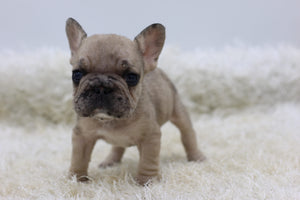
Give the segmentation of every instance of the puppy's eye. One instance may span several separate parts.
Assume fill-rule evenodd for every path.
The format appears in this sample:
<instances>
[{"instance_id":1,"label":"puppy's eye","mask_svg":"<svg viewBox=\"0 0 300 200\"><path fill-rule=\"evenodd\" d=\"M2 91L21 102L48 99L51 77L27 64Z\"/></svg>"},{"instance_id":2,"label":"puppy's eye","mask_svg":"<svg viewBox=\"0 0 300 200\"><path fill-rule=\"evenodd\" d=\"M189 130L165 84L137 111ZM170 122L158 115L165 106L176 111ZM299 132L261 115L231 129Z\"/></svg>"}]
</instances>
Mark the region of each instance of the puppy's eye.
<instances>
[{"instance_id":1,"label":"puppy's eye","mask_svg":"<svg viewBox=\"0 0 300 200\"><path fill-rule=\"evenodd\" d=\"M132 87L137 85L139 81L140 76L138 74L132 73L126 73L124 77L126 82L129 87Z\"/></svg>"},{"instance_id":2,"label":"puppy's eye","mask_svg":"<svg viewBox=\"0 0 300 200\"><path fill-rule=\"evenodd\" d=\"M78 85L81 79L84 75L84 73L80 70L74 70L72 73L72 79L74 84Z\"/></svg>"}]
</instances>

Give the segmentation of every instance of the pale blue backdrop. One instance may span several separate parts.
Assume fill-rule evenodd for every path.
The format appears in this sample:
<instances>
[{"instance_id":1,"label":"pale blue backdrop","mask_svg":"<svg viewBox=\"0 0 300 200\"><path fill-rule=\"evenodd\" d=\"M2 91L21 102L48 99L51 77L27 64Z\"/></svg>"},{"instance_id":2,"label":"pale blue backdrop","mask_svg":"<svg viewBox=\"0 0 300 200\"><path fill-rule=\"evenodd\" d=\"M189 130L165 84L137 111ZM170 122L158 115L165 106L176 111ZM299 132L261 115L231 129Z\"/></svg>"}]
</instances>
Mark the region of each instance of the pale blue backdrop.
<instances>
[{"instance_id":1,"label":"pale blue backdrop","mask_svg":"<svg viewBox=\"0 0 300 200\"><path fill-rule=\"evenodd\" d=\"M1 0L0 11L0 23L1 27L0 42L0 49L34 49L47 46L68 49L64 31L65 20L70 16L76 18L83 26L88 34L97 33L118 33L132 38L146 26L155 22L163 23L167 29L167 44L177 46L183 49L208 48L217 48L239 42L251 45L275 45L279 43L287 43L300 46L300 0L223 0L197 1L153 0L149 1L135 0L118 1L112 0L51 0L47 1L37 0Z\"/></svg>"}]
</instances>

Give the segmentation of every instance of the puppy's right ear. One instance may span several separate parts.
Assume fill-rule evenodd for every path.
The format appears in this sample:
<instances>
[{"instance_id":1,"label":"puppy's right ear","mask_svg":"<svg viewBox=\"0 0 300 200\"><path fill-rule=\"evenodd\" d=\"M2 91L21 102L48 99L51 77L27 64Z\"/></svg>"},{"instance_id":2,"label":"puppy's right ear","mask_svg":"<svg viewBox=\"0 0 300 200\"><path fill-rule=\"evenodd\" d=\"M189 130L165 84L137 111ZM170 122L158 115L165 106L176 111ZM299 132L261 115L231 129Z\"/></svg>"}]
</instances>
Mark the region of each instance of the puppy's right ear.
<instances>
[{"instance_id":1,"label":"puppy's right ear","mask_svg":"<svg viewBox=\"0 0 300 200\"><path fill-rule=\"evenodd\" d=\"M140 34L135 37L135 41L137 42L140 52L141 51L144 61L145 67L145 71L146 73L155 69L157 64L158 58L160 54L164 44L165 38L165 27L161 24L152 24L143 30Z\"/></svg>"},{"instance_id":2,"label":"puppy's right ear","mask_svg":"<svg viewBox=\"0 0 300 200\"><path fill-rule=\"evenodd\" d=\"M69 43L69 45L72 55L78 50L82 43L82 40L86 38L87 36L87 34L86 33L78 22L72 18L69 18L66 22L66 32Z\"/></svg>"}]
</instances>

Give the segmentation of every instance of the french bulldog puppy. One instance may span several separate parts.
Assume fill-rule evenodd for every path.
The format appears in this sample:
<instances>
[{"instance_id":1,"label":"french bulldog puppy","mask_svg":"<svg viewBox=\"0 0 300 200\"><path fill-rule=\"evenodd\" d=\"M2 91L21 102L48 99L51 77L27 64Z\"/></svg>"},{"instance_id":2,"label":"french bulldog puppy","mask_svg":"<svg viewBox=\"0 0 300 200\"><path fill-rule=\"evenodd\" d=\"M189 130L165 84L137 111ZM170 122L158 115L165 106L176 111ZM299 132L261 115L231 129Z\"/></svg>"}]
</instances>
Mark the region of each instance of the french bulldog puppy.
<instances>
[{"instance_id":1,"label":"french bulldog puppy","mask_svg":"<svg viewBox=\"0 0 300 200\"><path fill-rule=\"evenodd\" d=\"M66 23L66 32L71 52L70 62L73 67L72 78L73 82L74 108L77 115L77 122L73 130L72 141L72 156L70 170L70 175L75 175L78 181L87 181L87 171L93 147L98 139L102 139L112 145L111 152L99 167L106 167L120 162L127 146L137 146L140 158L136 180L139 184L143 185L159 175L159 158L161 138L160 127L169 120L179 128L183 145L186 152L188 161L202 161L205 157L198 148L195 132L192 126L190 118L180 99L175 87L163 71L156 68L158 59L165 41L165 27L160 24L153 24L144 29L133 41L125 37L113 34L100 34L87 37L86 33L77 21L69 17Z\"/></svg>"}]
</instances>

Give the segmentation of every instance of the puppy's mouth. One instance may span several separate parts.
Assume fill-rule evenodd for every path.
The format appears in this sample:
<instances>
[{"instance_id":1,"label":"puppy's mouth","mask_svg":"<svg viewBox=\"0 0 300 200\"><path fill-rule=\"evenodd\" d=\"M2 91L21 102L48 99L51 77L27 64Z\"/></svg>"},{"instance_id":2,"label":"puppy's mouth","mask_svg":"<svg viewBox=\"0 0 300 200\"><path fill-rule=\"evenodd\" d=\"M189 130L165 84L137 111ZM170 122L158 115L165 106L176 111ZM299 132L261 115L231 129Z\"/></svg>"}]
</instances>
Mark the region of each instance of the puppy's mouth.
<instances>
[{"instance_id":1,"label":"puppy's mouth","mask_svg":"<svg viewBox=\"0 0 300 200\"><path fill-rule=\"evenodd\" d=\"M113 119L117 119L116 118L107 114L103 113L98 113L96 114L91 117L91 118L95 119L99 121L105 122L115 120Z\"/></svg>"}]
</instances>

